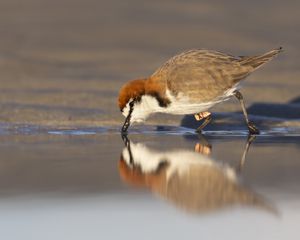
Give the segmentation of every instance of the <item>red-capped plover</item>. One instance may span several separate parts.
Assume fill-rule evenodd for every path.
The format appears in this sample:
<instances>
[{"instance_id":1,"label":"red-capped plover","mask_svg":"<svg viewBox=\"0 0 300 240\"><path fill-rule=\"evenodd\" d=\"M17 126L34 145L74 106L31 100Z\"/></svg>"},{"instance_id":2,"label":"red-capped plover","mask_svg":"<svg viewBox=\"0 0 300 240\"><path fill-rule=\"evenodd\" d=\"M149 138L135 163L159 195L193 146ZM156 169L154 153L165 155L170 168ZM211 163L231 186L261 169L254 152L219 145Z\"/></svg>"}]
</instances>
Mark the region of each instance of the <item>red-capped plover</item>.
<instances>
[{"instance_id":1,"label":"red-capped plover","mask_svg":"<svg viewBox=\"0 0 300 240\"><path fill-rule=\"evenodd\" d=\"M123 137L125 147L122 152L119 163L119 173L122 180L130 185L151 189L152 192L178 207L192 213L206 213L235 206L251 206L266 210L273 214L277 214L277 208L257 194L246 187L242 183L239 172L243 166L250 144L254 140L254 136L249 136L238 168L231 166L225 162L215 160L210 156L210 152L203 154L187 149L158 150L152 149L142 143L137 143L131 142L128 138ZM196 151L200 145L206 147L202 143L197 143Z\"/></svg>"},{"instance_id":2,"label":"red-capped plover","mask_svg":"<svg viewBox=\"0 0 300 240\"><path fill-rule=\"evenodd\" d=\"M252 122L249 121L242 94L238 91L241 87L241 82L251 73L276 56L282 49L281 47L261 55L255 56L246 56L236 57L216 51L200 49L190 50L177 55L171 58L149 77L130 81L121 88L118 101L119 107L122 113L126 118L121 132L126 132L131 123L136 122L143 122L150 114L159 112L179 115L194 114L196 120L204 120L197 130L199 133L211 120L211 113L206 111L216 104L225 101L234 96L239 100L250 134L258 134L259 131Z\"/></svg>"}]
</instances>

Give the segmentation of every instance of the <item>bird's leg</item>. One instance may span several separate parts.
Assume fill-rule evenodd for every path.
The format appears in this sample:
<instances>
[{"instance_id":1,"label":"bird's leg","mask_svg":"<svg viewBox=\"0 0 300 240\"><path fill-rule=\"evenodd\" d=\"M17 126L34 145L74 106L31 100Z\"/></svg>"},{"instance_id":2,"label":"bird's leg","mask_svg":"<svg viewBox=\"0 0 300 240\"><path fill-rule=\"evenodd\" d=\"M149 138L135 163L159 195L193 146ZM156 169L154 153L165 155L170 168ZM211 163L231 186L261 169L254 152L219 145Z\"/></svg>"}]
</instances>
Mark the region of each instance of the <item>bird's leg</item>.
<instances>
[{"instance_id":1,"label":"bird's leg","mask_svg":"<svg viewBox=\"0 0 300 240\"><path fill-rule=\"evenodd\" d=\"M239 101L241 105L245 119L248 129L250 134L259 134L259 130L257 128L253 123L249 121L248 115L245 107L244 100L242 95L239 91L235 91L234 94L234 95Z\"/></svg>"},{"instance_id":2,"label":"bird's leg","mask_svg":"<svg viewBox=\"0 0 300 240\"><path fill-rule=\"evenodd\" d=\"M202 120L203 119L204 119L203 123L196 129L196 132L201 133L202 129L212 120L211 113L209 112L201 112L199 113L194 115L195 119L198 121Z\"/></svg>"},{"instance_id":3,"label":"bird's leg","mask_svg":"<svg viewBox=\"0 0 300 240\"><path fill-rule=\"evenodd\" d=\"M238 171L236 172L241 172L245 164L246 160L246 156L250 147L251 143L255 140L255 136L251 135L249 135L247 139L246 145L245 146L244 151L238 166L236 170Z\"/></svg>"}]
</instances>

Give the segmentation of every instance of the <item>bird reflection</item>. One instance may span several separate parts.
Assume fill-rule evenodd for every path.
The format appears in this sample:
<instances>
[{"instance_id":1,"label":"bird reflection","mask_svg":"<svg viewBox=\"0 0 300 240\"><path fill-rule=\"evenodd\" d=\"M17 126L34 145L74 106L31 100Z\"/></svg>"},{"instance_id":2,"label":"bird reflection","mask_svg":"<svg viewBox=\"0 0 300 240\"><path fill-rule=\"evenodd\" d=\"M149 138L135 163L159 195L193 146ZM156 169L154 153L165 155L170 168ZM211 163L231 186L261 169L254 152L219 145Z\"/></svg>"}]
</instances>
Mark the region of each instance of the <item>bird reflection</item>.
<instances>
[{"instance_id":1,"label":"bird reflection","mask_svg":"<svg viewBox=\"0 0 300 240\"><path fill-rule=\"evenodd\" d=\"M198 213L203 213L225 208L231 206L239 205L246 206L251 206L268 210L275 213L275 209L260 196L252 191L243 186L239 180L238 174L243 167L248 150L254 138L250 137L247 142L239 165L235 168L223 163L216 161L209 156L211 152L211 146L202 136L202 142L195 145L195 151L189 150L160 151L154 150L141 143L133 143L125 136L123 136L125 147L122 152L119 164L119 172L123 181L129 183L130 185L147 187L160 196L176 206L189 212Z\"/></svg>"}]
</instances>

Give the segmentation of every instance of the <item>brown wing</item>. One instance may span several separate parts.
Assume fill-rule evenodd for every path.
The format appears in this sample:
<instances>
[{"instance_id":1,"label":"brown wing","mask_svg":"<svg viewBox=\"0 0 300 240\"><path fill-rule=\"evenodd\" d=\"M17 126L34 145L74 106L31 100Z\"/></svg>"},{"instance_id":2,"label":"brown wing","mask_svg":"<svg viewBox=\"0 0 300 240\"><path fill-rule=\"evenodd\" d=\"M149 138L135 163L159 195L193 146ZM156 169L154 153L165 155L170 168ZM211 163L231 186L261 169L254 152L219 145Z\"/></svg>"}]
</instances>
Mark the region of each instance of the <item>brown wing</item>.
<instances>
[{"instance_id":1,"label":"brown wing","mask_svg":"<svg viewBox=\"0 0 300 240\"><path fill-rule=\"evenodd\" d=\"M239 61L241 59L218 52L206 50L192 50L175 56L168 61L151 76L163 82L166 82L168 88L175 95L182 93L193 101L197 102L202 101L210 101L218 97L223 95L224 92L246 77L254 69L250 66L242 66Z\"/></svg>"}]
</instances>

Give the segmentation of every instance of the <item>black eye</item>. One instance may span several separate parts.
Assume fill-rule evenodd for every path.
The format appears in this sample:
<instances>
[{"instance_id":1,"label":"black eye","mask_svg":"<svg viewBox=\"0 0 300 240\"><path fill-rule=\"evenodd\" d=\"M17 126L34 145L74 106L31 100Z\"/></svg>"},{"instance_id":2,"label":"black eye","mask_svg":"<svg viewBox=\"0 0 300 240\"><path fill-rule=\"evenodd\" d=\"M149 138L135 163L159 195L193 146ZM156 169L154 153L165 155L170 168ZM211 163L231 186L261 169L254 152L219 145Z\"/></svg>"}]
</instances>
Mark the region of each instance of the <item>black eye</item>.
<instances>
[{"instance_id":1,"label":"black eye","mask_svg":"<svg viewBox=\"0 0 300 240\"><path fill-rule=\"evenodd\" d=\"M134 105L134 100L132 100L129 104L130 107L132 108Z\"/></svg>"}]
</instances>

